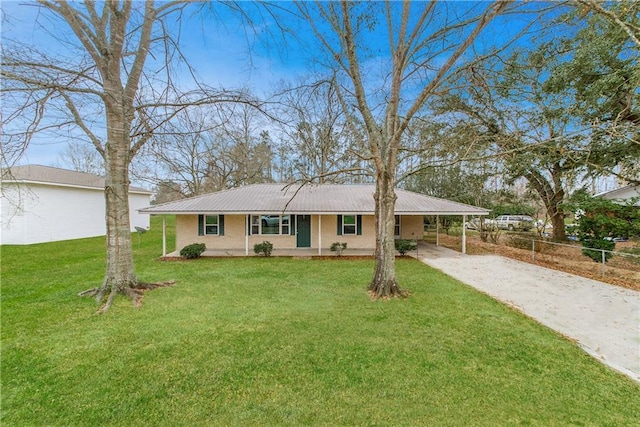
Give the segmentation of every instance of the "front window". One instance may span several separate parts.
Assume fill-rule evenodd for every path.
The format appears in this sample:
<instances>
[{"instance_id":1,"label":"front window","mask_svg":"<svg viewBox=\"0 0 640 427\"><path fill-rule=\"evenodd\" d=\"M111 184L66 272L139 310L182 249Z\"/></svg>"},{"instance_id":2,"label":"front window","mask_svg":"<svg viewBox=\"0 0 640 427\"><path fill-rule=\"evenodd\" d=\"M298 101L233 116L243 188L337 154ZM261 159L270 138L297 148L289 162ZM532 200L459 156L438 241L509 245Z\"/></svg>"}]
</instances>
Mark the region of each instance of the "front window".
<instances>
[{"instance_id":1,"label":"front window","mask_svg":"<svg viewBox=\"0 0 640 427\"><path fill-rule=\"evenodd\" d=\"M286 235L290 234L290 224L289 215L283 215L281 218L281 234Z\"/></svg>"},{"instance_id":2,"label":"front window","mask_svg":"<svg viewBox=\"0 0 640 427\"><path fill-rule=\"evenodd\" d=\"M260 216L254 215L252 215L251 220L251 234L255 235L257 234L261 234L260 231Z\"/></svg>"},{"instance_id":3,"label":"front window","mask_svg":"<svg viewBox=\"0 0 640 427\"><path fill-rule=\"evenodd\" d=\"M261 215L261 224L262 228L261 230L261 234L267 235L280 234L280 217L276 215Z\"/></svg>"},{"instance_id":4,"label":"front window","mask_svg":"<svg viewBox=\"0 0 640 427\"><path fill-rule=\"evenodd\" d=\"M400 237L401 233L401 226L400 217L399 215L395 215L394 234L394 236L399 237Z\"/></svg>"},{"instance_id":5,"label":"front window","mask_svg":"<svg viewBox=\"0 0 640 427\"><path fill-rule=\"evenodd\" d=\"M219 233L219 217L220 216L216 215L211 216L207 215L206 217L205 215L205 234L208 235L218 235Z\"/></svg>"},{"instance_id":6,"label":"front window","mask_svg":"<svg viewBox=\"0 0 640 427\"><path fill-rule=\"evenodd\" d=\"M343 218L343 235L355 235L356 233L356 216L354 215L344 215Z\"/></svg>"},{"instance_id":7,"label":"front window","mask_svg":"<svg viewBox=\"0 0 640 427\"><path fill-rule=\"evenodd\" d=\"M290 231L290 219L289 215L251 215L251 234L256 235L288 235Z\"/></svg>"}]
</instances>

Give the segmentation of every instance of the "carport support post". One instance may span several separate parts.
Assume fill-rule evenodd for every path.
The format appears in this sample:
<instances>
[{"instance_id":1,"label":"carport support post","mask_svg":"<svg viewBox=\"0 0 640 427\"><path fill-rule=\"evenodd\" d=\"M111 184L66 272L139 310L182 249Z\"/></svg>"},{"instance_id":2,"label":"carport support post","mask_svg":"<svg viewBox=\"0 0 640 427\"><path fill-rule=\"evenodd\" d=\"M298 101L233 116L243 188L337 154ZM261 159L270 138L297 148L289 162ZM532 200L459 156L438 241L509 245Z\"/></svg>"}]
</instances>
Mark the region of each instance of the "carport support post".
<instances>
[{"instance_id":1,"label":"carport support post","mask_svg":"<svg viewBox=\"0 0 640 427\"><path fill-rule=\"evenodd\" d=\"M245 256L249 256L249 241L250 221L250 217L247 213L245 220Z\"/></svg>"},{"instance_id":2,"label":"carport support post","mask_svg":"<svg viewBox=\"0 0 640 427\"><path fill-rule=\"evenodd\" d=\"M321 250L322 242L321 236L322 230L322 224L321 215L318 215L318 255L321 255L322 249Z\"/></svg>"},{"instance_id":3,"label":"carport support post","mask_svg":"<svg viewBox=\"0 0 640 427\"><path fill-rule=\"evenodd\" d=\"M467 219L467 215L463 215L462 240L462 253L465 254L466 254L466 226L465 226Z\"/></svg>"},{"instance_id":4,"label":"carport support post","mask_svg":"<svg viewBox=\"0 0 640 427\"><path fill-rule=\"evenodd\" d=\"M535 261L535 239L532 239L532 260Z\"/></svg>"},{"instance_id":5,"label":"carport support post","mask_svg":"<svg viewBox=\"0 0 640 427\"><path fill-rule=\"evenodd\" d=\"M436 246L439 246L439 215L436 215Z\"/></svg>"},{"instance_id":6,"label":"carport support post","mask_svg":"<svg viewBox=\"0 0 640 427\"><path fill-rule=\"evenodd\" d=\"M166 257L166 216L162 214L162 254L163 258Z\"/></svg>"}]
</instances>

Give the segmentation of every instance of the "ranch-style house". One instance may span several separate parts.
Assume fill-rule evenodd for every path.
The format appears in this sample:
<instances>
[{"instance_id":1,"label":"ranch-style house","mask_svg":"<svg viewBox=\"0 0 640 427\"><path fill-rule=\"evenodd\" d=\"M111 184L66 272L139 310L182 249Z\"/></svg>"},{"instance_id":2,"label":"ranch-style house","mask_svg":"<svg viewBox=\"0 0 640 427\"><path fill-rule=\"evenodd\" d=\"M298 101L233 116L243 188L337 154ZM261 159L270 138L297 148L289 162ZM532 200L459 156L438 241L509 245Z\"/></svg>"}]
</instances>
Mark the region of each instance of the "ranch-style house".
<instances>
[{"instance_id":1,"label":"ranch-style house","mask_svg":"<svg viewBox=\"0 0 640 427\"><path fill-rule=\"evenodd\" d=\"M142 214L176 215L176 250L193 243L205 243L208 251L228 251L248 255L254 244L268 240L278 249L312 249L320 255L330 253L329 248L333 242L347 242L348 248L375 250L374 197L375 185L308 184L301 186L297 184L255 184L148 207L138 210ZM397 199L395 209L395 236L400 239L421 240L423 236L423 219L425 215L461 215L464 223L468 215L488 215L488 210L476 207L403 190L396 189ZM163 243L163 256L166 256L166 243Z\"/></svg>"}]
</instances>

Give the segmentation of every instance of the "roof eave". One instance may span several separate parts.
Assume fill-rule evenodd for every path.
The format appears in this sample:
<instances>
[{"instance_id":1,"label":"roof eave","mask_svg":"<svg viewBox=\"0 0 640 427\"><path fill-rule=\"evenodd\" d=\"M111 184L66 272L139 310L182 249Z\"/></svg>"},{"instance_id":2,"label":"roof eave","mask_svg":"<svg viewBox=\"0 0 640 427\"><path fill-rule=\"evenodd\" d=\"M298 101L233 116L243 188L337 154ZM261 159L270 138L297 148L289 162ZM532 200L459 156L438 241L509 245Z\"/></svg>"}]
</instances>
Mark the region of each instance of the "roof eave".
<instances>
[{"instance_id":1,"label":"roof eave","mask_svg":"<svg viewBox=\"0 0 640 427\"><path fill-rule=\"evenodd\" d=\"M12 179L10 180L3 181L3 185L10 184L28 185L26 184L49 186L71 188L83 189L92 190L103 191L106 189L102 186L91 186L47 181L43 181L26 179ZM128 193L153 195L153 192L143 189L130 187Z\"/></svg>"},{"instance_id":2,"label":"roof eave","mask_svg":"<svg viewBox=\"0 0 640 427\"><path fill-rule=\"evenodd\" d=\"M374 211L304 211L300 210L290 211L274 211L254 210L232 211L196 210L181 211L171 210L156 210L144 208L138 210L139 213L144 214L182 215L199 215L206 214L229 215L253 215L257 214L268 215L278 215L282 214L297 215L338 215L342 214L353 215L374 215ZM477 211L410 211L396 211L395 214L408 216L413 215L453 215L457 216L466 215L477 215L482 216L491 213L487 210L479 210Z\"/></svg>"}]
</instances>

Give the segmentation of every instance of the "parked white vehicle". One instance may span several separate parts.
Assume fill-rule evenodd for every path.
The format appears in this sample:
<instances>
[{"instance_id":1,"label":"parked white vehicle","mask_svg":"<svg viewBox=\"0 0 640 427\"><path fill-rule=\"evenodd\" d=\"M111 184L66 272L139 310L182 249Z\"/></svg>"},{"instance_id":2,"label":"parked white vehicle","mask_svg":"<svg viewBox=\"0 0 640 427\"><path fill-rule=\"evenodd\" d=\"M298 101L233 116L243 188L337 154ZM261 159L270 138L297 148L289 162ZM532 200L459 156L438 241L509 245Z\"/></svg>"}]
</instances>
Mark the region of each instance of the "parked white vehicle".
<instances>
[{"instance_id":1,"label":"parked white vehicle","mask_svg":"<svg viewBox=\"0 0 640 427\"><path fill-rule=\"evenodd\" d=\"M496 218L495 223L498 228L511 231L519 230L523 231L527 231L531 230L534 226L534 221L532 217L525 215L501 215Z\"/></svg>"}]
</instances>

